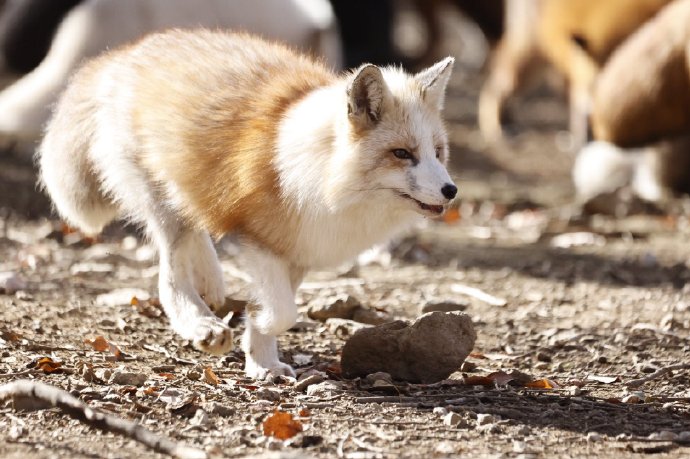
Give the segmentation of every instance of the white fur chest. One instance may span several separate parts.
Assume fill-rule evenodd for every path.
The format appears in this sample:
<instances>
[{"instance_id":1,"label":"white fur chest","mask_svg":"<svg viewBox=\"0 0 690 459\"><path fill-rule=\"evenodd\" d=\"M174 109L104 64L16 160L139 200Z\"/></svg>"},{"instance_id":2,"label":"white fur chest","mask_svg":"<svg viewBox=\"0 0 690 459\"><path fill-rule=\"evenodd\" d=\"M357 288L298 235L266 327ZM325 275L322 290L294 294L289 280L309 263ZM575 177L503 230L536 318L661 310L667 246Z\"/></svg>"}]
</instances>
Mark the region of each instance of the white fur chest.
<instances>
[{"instance_id":1,"label":"white fur chest","mask_svg":"<svg viewBox=\"0 0 690 459\"><path fill-rule=\"evenodd\" d=\"M317 269L335 266L355 258L358 254L376 244L385 242L406 229L419 220L419 216L413 212L396 210L386 208L386 199L355 205L336 213L323 213L303 220L299 232L296 236L294 248L290 254L291 262L309 269Z\"/></svg>"}]
</instances>

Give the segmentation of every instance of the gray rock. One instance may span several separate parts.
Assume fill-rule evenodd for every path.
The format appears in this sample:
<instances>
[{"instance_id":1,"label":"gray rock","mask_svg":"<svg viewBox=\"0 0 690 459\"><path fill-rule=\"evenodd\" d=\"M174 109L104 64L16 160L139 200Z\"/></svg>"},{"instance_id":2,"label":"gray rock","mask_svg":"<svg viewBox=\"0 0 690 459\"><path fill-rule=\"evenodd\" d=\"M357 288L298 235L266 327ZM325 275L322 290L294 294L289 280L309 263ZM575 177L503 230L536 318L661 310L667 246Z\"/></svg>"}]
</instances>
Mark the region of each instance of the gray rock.
<instances>
[{"instance_id":1,"label":"gray rock","mask_svg":"<svg viewBox=\"0 0 690 459\"><path fill-rule=\"evenodd\" d=\"M329 331L339 337L344 337L354 335L358 331L362 329L370 327L369 325L353 321L353 320L334 318L329 318L325 324Z\"/></svg>"},{"instance_id":2,"label":"gray rock","mask_svg":"<svg viewBox=\"0 0 690 459\"><path fill-rule=\"evenodd\" d=\"M357 331L346 343L342 350L341 365L344 376L352 378L382 371L390 374L393 379L419 383L432 383L445 379L460 367L473 348L476 336L470 317L464 313L454 312L432 312L422 316L410 325L403 321L397 321Z\"/></svg>"},{"instance_id":3,"label":"gray rock","mask_svg":"<svg viewBox=\"0 0 690 459\"><path fill-rule=\"evenodd\" d=\"M294 386L295 391L305 391L309 386L320 383L325 379L323 375L317 374L312 374L303 379L299 380Z\"/></svg>"},{"instance_id":4,"label":"gray rock","mask_svg":"<svg viewBox=\"0 0 690 459\"><path fill-rule=\"evenodd\" d=\"M443 425L453 427L459 424L462 420L461 416L454 412L448 412L443 418Z\"/></svg>"},{"instance_id":5,"label":"gray rock","mask_svg":"<svg viewBox=\"0 0 690 459\"><path fill-rule=\"evenodd\" d=\"M497 420L494 416L490 414L480 413L481 414L477 414L477 425L480 426L492 424L493 424L498 421Z\"/></svg>"},{"instance_id":6,"label":"gray rock","mask_svg":"<svg viewBox=\"0 0 690 459\"><path fill-rule=\"evenodd\" d=\"M274 402L281 400L281 391L277 389L272 389L264 387L259 389L255 393L256 397L261 400L266 400Z\"/></svg>"},{"instance_id":7,"label":"gray rock","mask_svg":"<svg viewBox=\"0 0 690 459\"><path fill-rule=\"evenodd\" d=\"M342 391L342 383L335 381L326 381L316 384L309 385L306 390L306 394L310 396L321 397L329 397L333 396Z\"/></svg>"},{"instance_id":8,"label":"gray rock","mask_svg":"<svg viewBox=\"0 0 690 459\"><path fill-rule=\"evenodd\" d=\"M388 313L362 307L358 307L353 311L352 320L366 324L377 325L392 321Z\"/></svg>"},{"instance_id":9,"label":"gray rock","mask_svg":"<svg viewBox=\"0 0 690 459\"><path fill-rule=\"evenodd\" d=\"M325 321L332 318L343 319L352 319L355 309L361 308L361 302L352 296L341 294L314 300L310 306L307 313L308 317L314 320Z\"/></svg>"},{"instance_id":10,"label":"gray rock","mask_svg":"<svg viewBox=\"0 0 690 459\"><path fill-rule=\"evenodd\" d=\"M143 386L147 379L147 375L142 373L138 373L123 371L115 371L110 375L109 381L111 384L115 384L137 386Z\"/></svg>"},{"instance_id":11,"label":"gray rock","mask_svg":"<svg viewBox=\"0 0 690 459\"><path fill-rule=\"evenodd\" d=\"M216 414L222 417L226 417L233 416L236 412L235 408L221 404L217 402L212 402L205 408L211 413Z\"/></svg>"},{"instance_id":12,"label":"gray rock","mask_svg":"<svg viewBox=\"0 0 690 459\"><path fill-rule=\"evenodd\" d=\"M464 311L469 306L466 304L451 302L432 302L424 305L421 310L422 313L435 312L435 311L444 312Z\"/></svg>"}]
</instances>

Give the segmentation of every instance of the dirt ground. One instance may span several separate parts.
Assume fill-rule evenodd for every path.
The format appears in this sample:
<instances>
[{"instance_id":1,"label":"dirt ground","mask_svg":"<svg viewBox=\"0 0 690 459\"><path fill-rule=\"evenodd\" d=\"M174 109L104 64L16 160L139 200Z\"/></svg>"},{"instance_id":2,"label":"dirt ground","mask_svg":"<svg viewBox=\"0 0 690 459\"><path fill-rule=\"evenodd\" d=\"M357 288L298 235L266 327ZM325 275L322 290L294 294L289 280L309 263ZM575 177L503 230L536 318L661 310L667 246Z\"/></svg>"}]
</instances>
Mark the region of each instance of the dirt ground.
<instances>
[{"instance_id":1,"label":"dirt ground","mask_svg":"<svg viewBox=\"0 0 690 459\"><path fill-rule=\"evenodd\" d=\"M300 323L281 338L283 357L302 374L321 375L326 381L305 389L286 379L260 383L243 377L243 355L238 349L221 358L203 355L172 334L156 302L156 255L131 229L114 223L96 243L66 232L48 210L47 200L35 191L31 161L9 153L0 155L0 271L9 287L0 294L0 384L23 377L43 381L65 389L93 406L219 456L388 458L399 457L630 457L655 453L659 458L690 456L690 370L669 371L631 388L627 384L667 367L690 362L690 311L688 291L690 248L687 198L673 201L663 211L631 215L623 218L579 216L568 174L573 157L562 148L567 111L560 97L541 90L515 102L509 143L501 147L487 147L475 126L475 108L480 79L476 69L460 65L449 91L447 111L452 148L452 167L461 191L456 218L431 223L392 245L389 259L385 252L357 268L311 273L299 293ZM350 334L362 325L345 321L314 322L305 315L310 303L342 292L356 297L366 306L392 318L414 319L426 303L453 302L473 318L478 336L473 353L462 368L445 381L429 385L400 383L374 384L368 379L346 380L339 373L339 352ZM0 406L0 458L129 458L158 456L131 440L97 431L55 410L16 411L9 402ZM246 298L247 282L234 258L231 239L218 244L230 298ZM276 409L293 415L303 432L285 441L263 434L263 423ZM489 302L462 293L470 286L494 297Z\"/></svg>"}]
</instances>

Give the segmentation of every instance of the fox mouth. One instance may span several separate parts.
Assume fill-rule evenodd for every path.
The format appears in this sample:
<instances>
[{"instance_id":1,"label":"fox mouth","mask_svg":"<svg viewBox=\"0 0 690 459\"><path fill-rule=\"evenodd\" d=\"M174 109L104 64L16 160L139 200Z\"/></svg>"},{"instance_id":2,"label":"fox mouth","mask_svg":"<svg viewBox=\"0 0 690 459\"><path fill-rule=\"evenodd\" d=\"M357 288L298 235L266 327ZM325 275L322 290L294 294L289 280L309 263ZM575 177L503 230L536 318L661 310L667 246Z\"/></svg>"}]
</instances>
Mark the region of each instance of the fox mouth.
<instances>
[{"instance_id":1,"label":"fox mouth","mask_svg":"<svg viewBox=\"0 0 690 459\"><path fill-rule=\"evenodd\" d=\"M419 208L424 211L431 214L436 215L441 215L445 209L443 205L437 205L427 204L416 199L405 193L399 192L398 194L402 197L410 200L416 203Z\"/></svg>"}]
</instances>

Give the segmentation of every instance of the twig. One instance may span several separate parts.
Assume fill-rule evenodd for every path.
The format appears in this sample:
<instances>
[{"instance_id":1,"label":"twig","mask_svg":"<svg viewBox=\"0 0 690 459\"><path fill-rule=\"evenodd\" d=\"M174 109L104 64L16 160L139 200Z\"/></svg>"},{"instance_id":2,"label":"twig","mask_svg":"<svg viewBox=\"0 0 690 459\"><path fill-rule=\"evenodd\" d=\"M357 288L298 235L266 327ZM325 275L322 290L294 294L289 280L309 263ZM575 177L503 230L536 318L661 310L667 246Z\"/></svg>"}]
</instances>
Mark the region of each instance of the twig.
<instances>
[{"instance_id":1,"label":"twig","mask_svg":"<svg viewBox=\"0 0 690 459\"><path fill-rule=\"evenodd\" d=\"M655 372L645 377L629 381L626 385L628 387L638 387L652 380L662 376L672 371L686 369L690 369L690 363L686 363L684 364L676 364L661 368Z\"/></svg>"},{"instance_id":2,"label":"twig","mask_svg":"<svg viewBox=\"0 0 690 459\"><path fill-rule=\"evenodd\" d=\"M40 371L41 370L32 369L28 369L30 370L25 370L20 372L12 373L4 373L0 374L0 379L16 377L25 376L39 373Z\"/></svg>"},{"instance_id":3,"label":"twig","mask_svg":"<svg viewBox=\"0 0 690 459\"><path fill-rule=\"evenodd\" d=\"M451 289L454 293L463 294L474 298L493 306L504 306L507 304L507 300L489 294L477 288L472 287L462 284L451 284Z\"/></svg>"},{"instance_id":4,"label":"twig","mask_svg":"<svg viewBox=\"0 0 690 459\"><path fill-rule=\"evenodd\" d=\"M338 443L336 451L338 459L339 458L344 458L344 445L346 442L350 437L350 433L348 432Z\"/></svg>"},{"instance_id":5,"label":"twig","mask_svg":"<svg viewBox=\"0 0 690 459\"><path fill-rule=\"evenodd\" d=\"M368 450L366 451L377 453L381 453L385 452L385 449L368 444L362 440L359 439L355 436L351 436L351 440L358 446L363 449Z\"/></svg>"},{"instance_id":6,"label":"twig","mask_svg":"<svg viewBox=\"0 0 690 459\"><path fill-rule=\"evenodd\" d=\"M135 440L156 451L183 459L204 459L208 456L204 451L194 447L176 443L170 439L155 433L137 423L118 418L93 409L64 390L37 381L27 380L17 380L0 386L0 400L23 397L49 404L50 406L59 408L66 414L102 431L116 433Z\"/></svg>"}]
</instances>

